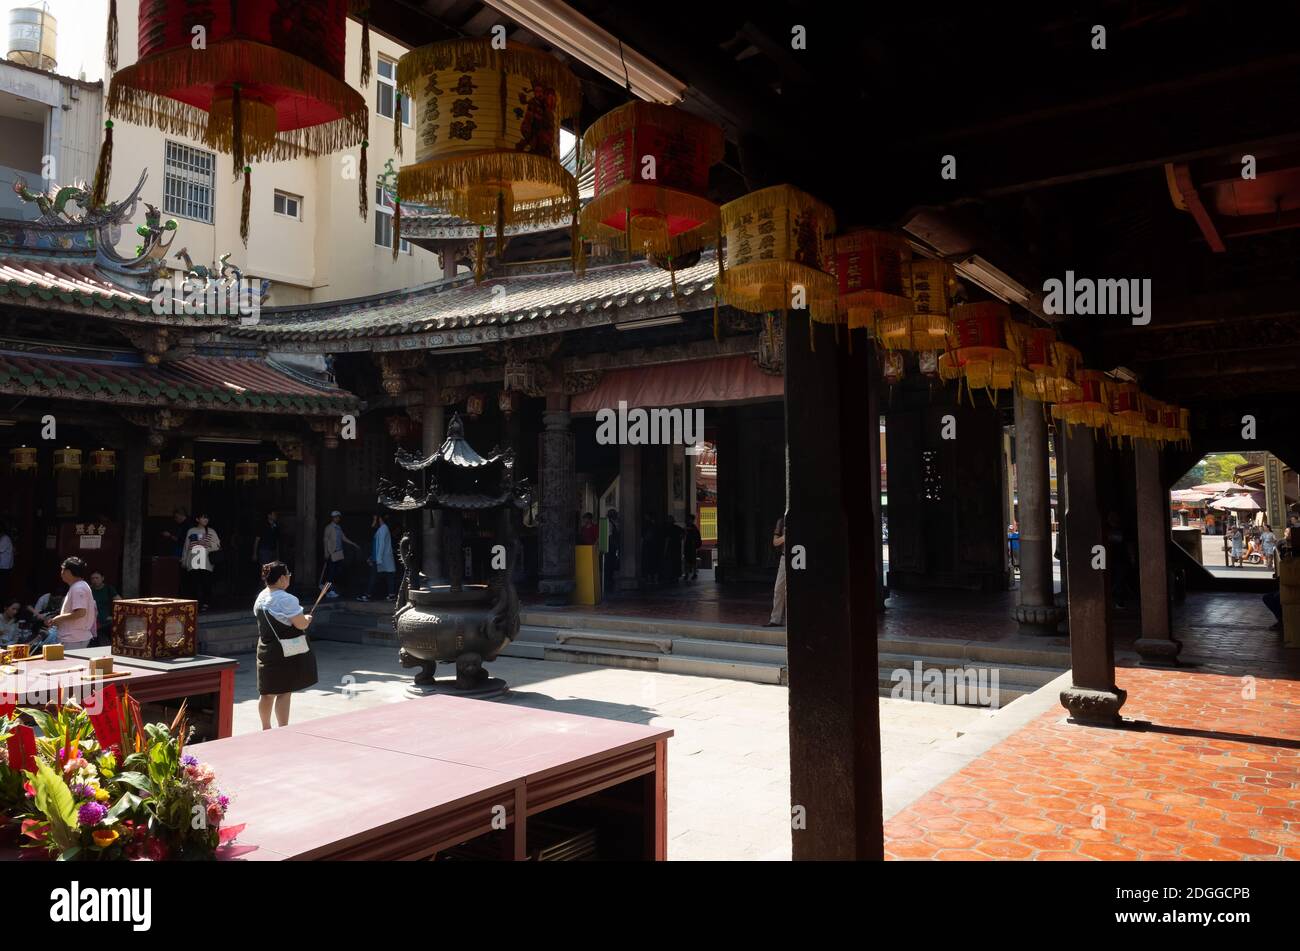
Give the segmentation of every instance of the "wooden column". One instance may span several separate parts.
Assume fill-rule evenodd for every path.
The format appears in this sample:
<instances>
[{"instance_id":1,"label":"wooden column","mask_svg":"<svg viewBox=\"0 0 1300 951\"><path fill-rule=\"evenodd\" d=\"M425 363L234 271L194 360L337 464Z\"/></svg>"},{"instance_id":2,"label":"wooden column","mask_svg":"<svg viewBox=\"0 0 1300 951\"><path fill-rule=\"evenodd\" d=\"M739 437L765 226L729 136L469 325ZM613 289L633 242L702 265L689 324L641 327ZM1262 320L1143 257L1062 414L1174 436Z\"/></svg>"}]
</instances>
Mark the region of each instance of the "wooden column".
<instances>
[{"instance_id":1,"label":"wooden column","mask_svg":"<svg viewBox=\"0 0 1300 951\"><path fill-rule=\"evenodd\" d=\"M574 442L569 409L569 397L561 392L547 393L547 408L543 415L544 430L540 437L541 520L540 525L540 572L539 591L546 596L546 604L563 605L570 603L574 587L575 531L574 512L576 504Z\"/></svg>"},{"instance_id":2,"label":"wooden column","mask_svg":"<svg viewBox=\"0 0 1300 951\"><path fill-rule=\"evenodd\" d=\"M1068 504L1068 461L1065 449L1065 438L1066 424L1057 422L1052 438L1056 461L1057 481L1057 535L1056 548L1060 569L1060 591L1054 600L1059 610L1060 618L1057 628L1058 636L1069 636L1068 591L1068 535L1065 516Z\"/></svg>"},{"instance_id":3,"label":"wooden column","mask_svg":"<svg viewBox=\"0 0 1300 951\"><path fill-rule=\"evenodd\" d=\"M880 391L883 386L875 348L870 346L869 360L870 370L868 379L866 411L870 454L871 478L870 487L872 511L872 529L870 536L874 545L876 570L875 589L878 606L883 611L886 605L883 563L883 531L881 497L882 491L881 468L881 441L879 431L880 407Z\"/></svg>"},{"instance_id":4,"label":"wooden column","mask_svg":"<svg viewBox=\"0 0 1300 951\"><path fill-rule=\"evenodd\" d=\"M882 859L883 843L878 702L876 568L870 492L871 440L879 437L875 420L869 418L870 345L866 335L859 332L851 355L842 328L838 343L830 328L814 324L817 348L810 347L810 323L805 311L790 313L785 367L786 431L790 464L789 512L786 519L787 631L793 858L798 859Z\"/></svg>"},{"instance_id":5,"label":"wooden column","mask_svg":"<svg viewBox=\"0 0 1300 951\"><path fill-rule=\"evenodd\" d=\"M301 450L301 458L296 467L296 507L295 511L298 533L294 568L295 584L300 591L316 592L319 588L320 569L323 562L323 544L318 520L317 485L319 452L313 443L305 441Z\"/></svg>"},{"instance_id":6,"label":"wooden column","mask_svg":"<svg viewBox=\"0 0 1300 951\"><path fill-rule=\"evenodd\" d=\"M641 496L640 457L641 447L633 445L621 445L620 450L620 473L619 480L620 514L622 533L620 558L617 582L619 590L635 589L640 586L641 534Z\"/></svg>"},{"instance_id":7,"label":"wooden column","mask_svg":"<svg viewBox=\"0 0 1300 951\"><path fill-rule=\"evenodd\" d=\"M1050 514L1050 477L1048 461L1047 428L1043 403L1025 398L1016 392L1014 398L1016 460L1016 482L1020 547L1020 585L1013 615L1022 633L1055 636L1060 613L1054 603Z\"/></svg>"},{"instance_id":8,"label":"wooden column","mask_svg":"<svg viewBox=\"0 0 1300 951\"><path fill-rule=\"evenodd\" d=\"M128 435L120 471L121 478L123 538L122 575L120 581L122 596L126 598L140 597L143 554L143 521L145 482L143 469L146 450L146 438L143 433L132 431Z\"/></svg>"},{"instance_id":9,"label":"wooden column","mask_svg":"<svg viewBox=\"0 0 1300 951\"><path fill-rule=\"evenodd\" d=\"M1138 534L1142 636L1135 643L1135 648L1146 663L1175 664L1182 643L1172 637L1170 619L1167 561L1167 548L1169 536L1169 503L1161 475L1160 452L1155 443L1149 440L1138 440L1135 447L1136 509Z\"/></svg>"},{"instance_id":10,"label":"wooden column","mask_svg":"<svg viewBox=\"0 0 1300 951\"><path fill-rule=\"evenodd\" d=\"M1098 558L1096 547L1105 545L1105 531L1097 495L1096 435L1092 429L1079 425L1070 426L1063 442L1068 459L1068 508L1066 512L1068 527L1069 614L1072 673L1072 686L1061 693L1061 701L1076 721L1106 725L1117 725L1126 694L1115 685L1113 635L1109 619L1110 577L1108 568L1094 567Z\"/></svg>"},{"instance_id":11,"label":"wooden column","mask_svg":"<svg viewBox=\"0 0 1300 951\"><path fill-rule=\"evenodd\" d=\"M422 514L422 570L430 584L446 584L443 563L441 545L441 530L442 512L425 510ZM439 393L437 386L429 386L424 389L424 399L421 422L422 428L422 448L426 457L438 449L446 438L445 408L438 399ZM452 255L448 253L447 258L451 259Z\"/></svg>"}]
</instances>

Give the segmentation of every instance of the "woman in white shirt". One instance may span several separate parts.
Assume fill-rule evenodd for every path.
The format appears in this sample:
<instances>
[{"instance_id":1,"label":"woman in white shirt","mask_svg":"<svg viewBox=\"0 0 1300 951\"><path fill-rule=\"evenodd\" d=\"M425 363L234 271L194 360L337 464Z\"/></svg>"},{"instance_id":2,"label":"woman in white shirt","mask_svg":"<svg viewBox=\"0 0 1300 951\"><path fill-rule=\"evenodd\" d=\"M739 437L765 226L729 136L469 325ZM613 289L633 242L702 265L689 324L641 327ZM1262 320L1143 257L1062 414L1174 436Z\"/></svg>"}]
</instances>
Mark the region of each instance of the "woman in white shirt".
<instances>
[{"instance_id":1,"label":"woman in white shirt","mask_svg":"<svg viewBox=\"0 0 1300 951\"><path fill-rule=\"evenodd\" d=\"M209 525L209 515L200 513L196 518L196 524L187 531L182 546L182 567L187 573L186 578L190 596L199 602L200 610L207 611L211 599L213 574L215 567L214 555L221 548L219 536Z\"/></svg>"},{"instance_id":2,"label":"woman in white shirt","mask_svg":"<svg viewBox=\"0 0 1300 951\"><path fill-rule=\"evenodd\" d=\"M288 726L292 692L313 686L318 680L316 660L304 633L312 622L312 616L304 613L298 599L287 591L293 577L284 562L274 561L263 566L262 573L265 587L255 600L254 613L258 623L259 639L256 653L259 702L258 708L263 730L271 729L271 713L274 708L278 726Z\"/></svg>"}]
</instances>

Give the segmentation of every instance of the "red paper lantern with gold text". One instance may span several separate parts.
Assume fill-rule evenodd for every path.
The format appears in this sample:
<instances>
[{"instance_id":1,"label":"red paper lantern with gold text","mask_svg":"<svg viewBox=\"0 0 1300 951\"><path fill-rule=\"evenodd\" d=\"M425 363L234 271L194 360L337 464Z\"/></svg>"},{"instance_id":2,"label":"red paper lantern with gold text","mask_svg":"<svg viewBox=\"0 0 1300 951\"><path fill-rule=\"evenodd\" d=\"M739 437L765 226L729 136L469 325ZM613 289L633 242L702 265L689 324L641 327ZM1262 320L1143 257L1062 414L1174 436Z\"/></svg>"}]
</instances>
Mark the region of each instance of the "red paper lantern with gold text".
<instances>
[{"instance_id":1,"label":"red paper lantern with gold text","mask_svg":"<svg viewBox=\"0 0 1300 951\"><path fill-rule=\"evenodd\" d=\"M915 311L907 295L912 253L907 241L886 232L862 229L834 238L833 273L836 279L840 309L846 314L850 330L864 327L877 334L882 321L900 319L909 321Z\"/></svg>"},{"instance_id":2,"label":"red paper lantern with gold text","mask_svg":"<svg viewBox=\"0 0 1300 951\"><path fill-rule=\"evenodd\" d=\"M138 60L114 75L107 105L112 117L198 140L216 150L233 155L235 174L244 174L245 202L241 234L247 245L248 198L251 191L248 162L330 153L364 143L369 121L368 103L347 83L344 68L348 0L297 2L286 0L194 0L142 0L139 7ZM105 147L111 166L111 129ZM200 34L205 41L201 49L193 45ZM97 175L96 194L102 189Z\"/></svg>"},{"instance_id":3,"label":"red paper lantern with gold text","mask_svg":"<svg viewBox=\"0 0 1300 951\"><path fill-rule=\"evenodd\" d=\"M1067 424L1085 425L1093 429L1103 428L1107 425L1109 407L1108 378L1102 371L1080 368L1075 373L1074 381L1078 390L1052 406L1053 417Z\"/></svg>"},{"instance_id":4,"label":"red paper lantern with gold text","mask_svg":"<svg viewBox=\"0 0 1300 951\"><path fill-rule=\"evenodd\" d=\"M594 196L582 210L580 218L582 235L604 240L631 253L643 251L668 258L670 266L673 258L698 249L718 235L720 208L706 197L710 168L723 157L723 135L720 127L677 109L657 103L634 100L597 119L584 133L583 145L594 166Z\"/></svg>"},{"instance_id":5,"label":"red paper lantern with gold text","mask_svg":"<svg viewBox=\"0 0 1300 951\"><path fill-rule=\"evenodd\" d=\"M959 305L953 308L953 329L949 351L939 358L939 374L944 380L964 379L968 388L991 390L1010 389L1015 381L1015 362L1013 353L1006 345L1005 327L1011 317L1007 305L998 301Z\"/></svg>"}]
</instances>

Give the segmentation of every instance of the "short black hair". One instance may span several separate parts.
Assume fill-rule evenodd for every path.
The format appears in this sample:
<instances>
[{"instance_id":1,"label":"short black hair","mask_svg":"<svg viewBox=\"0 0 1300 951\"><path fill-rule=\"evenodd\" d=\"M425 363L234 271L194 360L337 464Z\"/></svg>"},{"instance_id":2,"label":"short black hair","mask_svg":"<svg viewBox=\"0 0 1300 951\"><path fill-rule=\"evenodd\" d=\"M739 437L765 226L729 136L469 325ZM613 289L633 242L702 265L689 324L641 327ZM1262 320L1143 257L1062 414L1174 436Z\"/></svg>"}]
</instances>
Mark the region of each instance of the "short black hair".
<instances>
[{"instance_id":1,"label":"short black hair","mask_svg":"<svg viewBox=\"0 0 1300 951\"><path fill-rule=\"evenodd\" d=\"M78 556L70 556L61 563L61 568L70 572L78 579L84 579L89 572L86 562Z\"/></svg>"},{"instance_id":2,"label":"short black hair","mask_svg":"<svg viewBox=\"0 0 1300 951\"><path fill-rule=\"evenodd\" d=\"M288 566L282 561L273 561L263 565L261 571L262 581L268 586L277 582L283 577L292 574Z\"/></svg>"}]
</instances>

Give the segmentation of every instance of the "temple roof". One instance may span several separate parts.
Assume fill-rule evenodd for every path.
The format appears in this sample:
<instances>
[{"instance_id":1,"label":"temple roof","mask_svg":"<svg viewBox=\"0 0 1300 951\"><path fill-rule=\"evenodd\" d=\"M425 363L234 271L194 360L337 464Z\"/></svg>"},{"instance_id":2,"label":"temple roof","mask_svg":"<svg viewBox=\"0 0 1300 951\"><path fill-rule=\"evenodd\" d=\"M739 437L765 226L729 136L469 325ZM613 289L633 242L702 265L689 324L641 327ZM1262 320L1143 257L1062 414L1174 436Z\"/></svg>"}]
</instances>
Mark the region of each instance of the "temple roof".
<instances>
[{"instance_id":1,"label":"temple roof","mask_svg":"<svg viewBox=\"0 0 1300 951\"><path fill-rule=\"evenodd\" d=\"M150 311L151 298L112 282L91 262L53 258L49 259L0 254L0 295L15 295L23 303L52 302L113 309Z\"/></svg>"},{"instance_id":2,"label":"temple roof","mask_svg":"<svg viewBox=\"0 0 1300 951\"><path fill-rule=\"evenodd\" d=\"M0 394L91 400L114 405L155 405L162 403L172 407L226 411L330 415L359 407L357 398L338 387L311 379L273 361L200 355L151 366L130 353L103 354L103 358L90 358L69 354L22 352L0 349Z\"/></svg>"},{"instance_id":3,"label":"temple roof","mask_svg":"<svg viewBox=\"0 0 1300 951\"><path fill-rule=\"evenodd\" d=\"M581 278L568 271L495 276L476 286L470 279L414 291L297 309L265 308L259 325L229 328L228 336L260 339L275 348L294 349L293 343L314 344L300 349L327 349L332 351L397 349L396 337L422 336L408 346L431 349L460 346L701 310L712 306L716 264L714 252L705 252L697 265L677 271L675 298L671 273L645 261L589 268Z\"/></svg>"}]
</instances>

